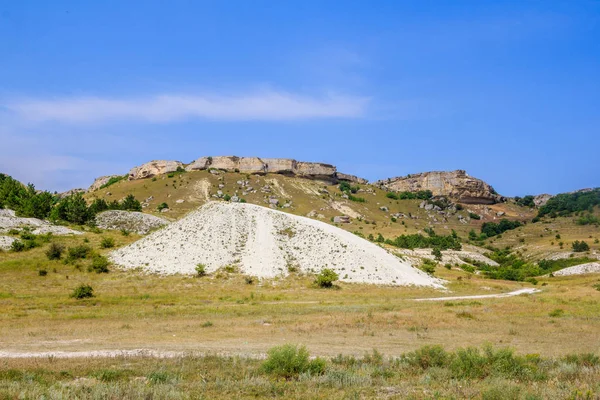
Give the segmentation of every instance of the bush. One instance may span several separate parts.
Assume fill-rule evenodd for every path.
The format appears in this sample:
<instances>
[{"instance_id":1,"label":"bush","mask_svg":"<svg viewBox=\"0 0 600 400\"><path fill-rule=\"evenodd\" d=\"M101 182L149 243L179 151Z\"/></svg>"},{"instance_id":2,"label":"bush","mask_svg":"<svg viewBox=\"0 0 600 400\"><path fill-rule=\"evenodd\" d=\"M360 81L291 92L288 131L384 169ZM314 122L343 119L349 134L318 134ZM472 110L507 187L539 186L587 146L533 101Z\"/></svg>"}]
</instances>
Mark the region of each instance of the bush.
<instances>
[{"instance_id":1,"label":"bush","mask_svg":"<svg viewBox=\"0 0 600 400\"><path fill-rule=\"evenodd\" d=\"M330 288L333 286L333 282L337 281L339 279L339 275L331 269L325 268L316 276L315 282L319 287L324 288Z\"/></svg>"},{"instance_id":2,"label":"bush","mask_svg":"<svg viewBox=\"0 0 600 400\"><path fill-rule=\"evenodd\" d=\"M195 269L196 272L198 277L202 277L206 275L206 266L203 264L197 264L196 268Z\"/></svg>"},{"instance_id":3,"label":"bush","mask_svg":"<svg viewBox=\"0 0 600 400\"><path fill-rule=\"evenodd\" d=\"M100 244L100 247L103 248L112 248L115 246L115 242L113 238L105 237L107 238L103 238Z\"/></svg>"},{"instance_id":4,"label":"bush","mask_svg":"<svg viewBox=\"0 0 600 400\"><path fill-rule=\"evenodd\" d=\"M42 269L38 270L38 275L44 277L42 276L47 276L47 270L45 269Z\"/></svg>"},{"instance_id":5,"label":"bush","mask_svg":"<svg viewBox=\"0 0 600 400\"><path fill-rule=\"evenodd\" d=\"M79 245L81 246L72 247L68 249L68 258L72 260L79 259L85 259L91 254L92 250L90 246L84 245Z\"/></svg>"},{"instance_id":6,"label":"bush","mask_svg":"<svg viewBox=\"0 0 600 400\"><path fill-rule=\"evenodd\" d=\"M481 216L477 214L470 212L469 215L470 218L476 220L480 220L481 218Z\"/></svg>"},{"instance_id":7,"label":"bush","mask_svg":"<svg viewBox=\"0 0 600 400\"><path fill-rule=\"evenodd\" d=\"M590 250L590 248L588 244L584 241L574 241L572 244L572 248L574 252L585 252Z\"/></svg>"},{"instance_id":8,"label":"bush","mask_svg":"<svg viewBox=\"0 0 600 400\"><path fill-rule=\"evenodd\" d=\"M439 367L441 368L446 366L450 359L450 355L439 345L434 345L430 346L425 346L405 355L404 358L407 363L413 367L425 370L432 367Z\"/></svg>"},{"instance_id":9,"label":"bush","mask_svg":"<svg viewBox=\"0 0 600 400\"><path fill-rule=\"evenodd\" d=\"M94 297L93 290L93 288L89 285L85 284L81 284L73 290L72 294L69 296L72 298L79 299L90 298Z\"/></svg>"},{"instance_id":10,"label":"bush","mask_svg":"<svg viewBox=\"0 0 600 400\"><path fill-rule=\"evenodd\" d=\"M440 249L438 248L434 248L432 251L432 255L433 255L436 261L442 261L442 254Z\"/></svg>"},{"instance_id":11,"label":"bush","mask_svg":"<svg viewBox=\"0 0 600 400\"><path fill-rule=\"evenodd\" d=\"M23 252L21 251L25 250L25 244L19 240L16 240L12 242L11 246L11 250L15 252Z\"/></svg>"},{"instance_id":12,"label":"bush","mask_svg":"<svg viewBox=\"0 0 600 400\"><path fill-rule=\"evenodd\" d=\"M109 271L108 267L110 264L109 260L104 256L100 255L95 255L92 260L92 263L90 267L92 271L96 272L97 273L108 273Z\"/></svg>"},{"instance_id":13,"label":"bush","mask_svg":"<svg viewBox=\"0 0 600 400\"><path fill-rule=\"evenodd\" d=\"M280 346L269 349L267 359L262 363L261 370L265 373L287 379L295 378L304 373L308 373L312 375L320 375L324 373L326 368L326 364L325 360L318 358L311 360L307 349L303 346L300 347L290 344Z\"/></svg>"},{"instance_id":14,"label":"bush","mask_svg":"<svg viewBox=\"0 0 600 400\"><path fill-rule=\"evenodd\" d=\"M481 233L487 237L492 237L501 234L505 231L515 229L523 225L518 221L513 221L506 219L502 219L499 223L489 222L484 222L481 228Z\"/></svg>"},{"instance_id":15,"label":"bush","mask_svg":"<svg viewBox=\"0 0 600 400\"><path fill-rule=\"evenodd\" d=\"M48 249L45 253L48 259L51 260L57 260L61 259L63 253L65 248L62 244L52 243Z\"/></svg>"},{"instance_id":16,"label":"bush","mask_svg":"<svg viewBox=\"0 0 600 400\"><path fill-rule=\"evenodd\" d=\"M433 261L428 259L424 259L421 266L421 270L427 273L428 274L432 275L435 273L436 263Z\"/></svg>"}]
</instances>

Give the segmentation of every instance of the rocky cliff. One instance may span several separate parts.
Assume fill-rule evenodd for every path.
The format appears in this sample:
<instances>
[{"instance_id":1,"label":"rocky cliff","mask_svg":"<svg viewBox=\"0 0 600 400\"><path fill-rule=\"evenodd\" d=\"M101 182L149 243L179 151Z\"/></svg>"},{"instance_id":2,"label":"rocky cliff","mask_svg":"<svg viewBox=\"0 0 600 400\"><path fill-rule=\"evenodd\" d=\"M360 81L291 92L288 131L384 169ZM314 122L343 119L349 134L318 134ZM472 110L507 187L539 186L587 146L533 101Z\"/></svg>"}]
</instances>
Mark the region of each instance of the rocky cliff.
<instances>
[{"instance_id":1,"label":"rocky cliff","mask_svg":"<svg viewBox=\"0 0 600 400\"><path fill-rule=\"evenodd\" d=\"M329 164L297 161L292 159L285 159L227 156L217 156L213 157L201 157L185 167L186 171L204 170L211 169L252 174L260 174L273 173L306 178L327 180L336 182L340 180L364 184L368 183L367 180L355 176L337 172L337 168ZM180 167L184 165L177 161L167 161L161 160L150 162L134 168L129 173L129 179L132 180L149 178L158 175L176 171Z\"/></svg>"},{"instance_id":2,"label":"rocky cliff","mask_svg":"<svg viewBox=\"0 0 600 400\"><path fill-rule=\"evenodd\" d=\"M502 196L498 195L492 186L481 180L471 177L463 170L456 170L447 172L435 171L410 175L403 177L398 177L376 182L376 184L387 190L396 191L400 192L405 191L414 192L422 190L430 190L434 196L445 196L464 203L477 204L492 204L506 200Z\"/></svg>"}]
</instances>

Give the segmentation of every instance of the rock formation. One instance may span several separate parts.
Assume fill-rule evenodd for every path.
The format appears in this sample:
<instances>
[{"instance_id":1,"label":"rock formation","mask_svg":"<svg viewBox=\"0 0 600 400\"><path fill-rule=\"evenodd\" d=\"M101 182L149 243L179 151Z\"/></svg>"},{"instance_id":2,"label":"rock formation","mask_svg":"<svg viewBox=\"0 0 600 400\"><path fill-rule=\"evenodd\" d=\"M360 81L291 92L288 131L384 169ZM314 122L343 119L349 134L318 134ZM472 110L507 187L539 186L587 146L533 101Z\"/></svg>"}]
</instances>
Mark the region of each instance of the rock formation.
<instances>
[{"instance_id":1,"label":"rock formation","mask_svg":"<svg viewBox=\"0 0 600 400\"><path fill-rule=\"evenodd\" d=\"M539 207L537 208L544 206L553 196L549 194L541 194L536 196L535 196L533 201L536 207Z\"/></svg>"},{"instance_id":2,"label":"rock formation","mask_svg":"<svg viewBox=\"0 0 600 400\"><path fill-rule=\"evenodd\" d=\"M184 168L188 171L212 169L222 170L232 172L237 171L242 173L259 174L273 173L306 178L327 180L336 182L340 180L366 184L367 180L350 175L337 172L336 167L329 164L310 162L302 162L291 159L282 159L250 157L224 156L216 157L201 157Z\"/></svg>"},{"instance_id":3,"label":"rock formation","mask_svg":"<svg viewBox=\"0 0 600 400\"><path fill-rule=\"evenodd\" d=\"M434 196L445 196L464 203L475 204L491 204L504 201L503 197L497 194L493 187L481 180L471 177L463 170L458 170L449 172L441 171L436 171L410 175L403 177L398 177L376 182L377 185L387 190L402 192L403 191L414 192L422 190L430 190Z\"/></svg>"},{"instance_id":4,"label":"rock formation","mask_svg":"<svg viewBox=\"0 0 600 400\"><path fill-rule=\"evenodd\" d=\"M100 189L100 187L106 184L112 178L116 178L120 176L121 175L110 175L106 176L103 176L96 178L92 185L88 188L88 192L91 192Z\"/></svg>"},{"instance_id":5,"label":"rock formation","mask_svg":"<svg viewBox=\"0 0 600 400\"><path fill-rule=\"evenodd\" d=\"M129 171L129 180L133 180L149 178L159 175L173 172L177 171L178 168L183 167L182 163L178 161L155 160L134 168Z\"/></svg>"}]
</instances>

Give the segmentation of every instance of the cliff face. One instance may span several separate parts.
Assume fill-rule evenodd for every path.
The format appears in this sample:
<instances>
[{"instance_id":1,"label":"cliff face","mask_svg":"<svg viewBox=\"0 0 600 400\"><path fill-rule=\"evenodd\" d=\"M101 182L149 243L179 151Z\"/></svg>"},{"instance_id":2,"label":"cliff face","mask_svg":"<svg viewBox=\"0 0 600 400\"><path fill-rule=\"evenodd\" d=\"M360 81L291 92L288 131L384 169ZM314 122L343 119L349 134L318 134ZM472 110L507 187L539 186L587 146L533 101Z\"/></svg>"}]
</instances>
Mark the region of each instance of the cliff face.
<instances>
[{"instance_id":1,"label":"cliff face","mask_svg":"<svg viewBox=\"0 0 600 400\"><path fill-rule=\"evenodd\" d=\"M257 174L275 173L312 179L318 179L334 181L342 180L365 184L367 181L352 175L338 173L335 166L323 163L303 162L290 159L284 159L249 157L223 156L216 157L201 157L186 167L186 171L213 169L225 170L230 172L237 171L242 173Z\"/></svg>"},{"instance_id":2,"label":"cliff face","mask_svg":"<svg viewBox=\"0 0 600 400\"><path fill-rule=\"evenodd\" d=\"M391 178L387 180L377 182L376 184L388 190L401 192L404 191L415 192L421 190L430 190L434 196L445 196L464 203L475 204L491 204L504 201L504 198L496 193L492 186L481 180L471 177L463 170L455 170L457 171L441 172L435 171L411 175L404 177Z\"/></svg>"}]
</instances>

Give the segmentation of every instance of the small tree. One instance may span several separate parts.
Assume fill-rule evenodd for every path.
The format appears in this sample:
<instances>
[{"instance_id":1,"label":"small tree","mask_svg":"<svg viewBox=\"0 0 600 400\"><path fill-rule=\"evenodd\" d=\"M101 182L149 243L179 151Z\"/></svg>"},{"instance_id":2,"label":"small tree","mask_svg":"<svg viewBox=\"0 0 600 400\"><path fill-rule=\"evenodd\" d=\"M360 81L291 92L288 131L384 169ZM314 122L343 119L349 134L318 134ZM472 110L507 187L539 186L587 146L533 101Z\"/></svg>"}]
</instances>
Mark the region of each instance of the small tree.
<instances>
[{"instance_id":1,"label":"small tree","mask_svg":"<svg viewBox=\"0 0 600 400\"><path fill-rule=\"evenodd\" d=\"M325 267L316 277L315 283L322 288L330 288L333 286L333 282L337 281L339 279L339 275L331 269Z\"/></svg>"},{"instance_id":2,"label":"small tree","mask_svg":"<svg viewBox=\"0 0 600 400\"><path fill-rule=\"evenodd\" d=\"M442 254L440 249L436 247L432 250L432 254L435 258L436 261L442 261Z\"/></svg>"}]
</instances>

